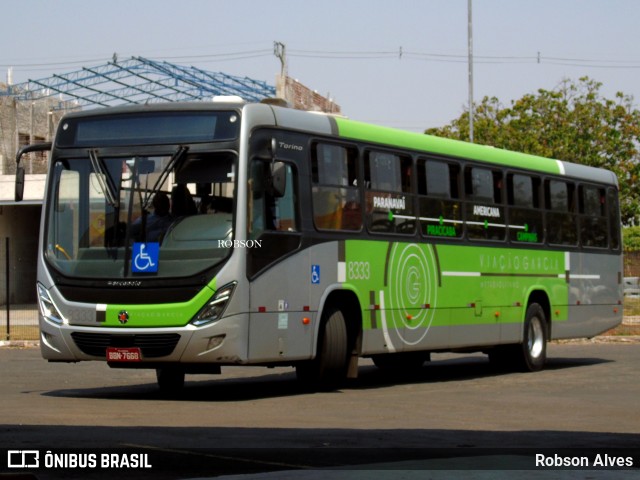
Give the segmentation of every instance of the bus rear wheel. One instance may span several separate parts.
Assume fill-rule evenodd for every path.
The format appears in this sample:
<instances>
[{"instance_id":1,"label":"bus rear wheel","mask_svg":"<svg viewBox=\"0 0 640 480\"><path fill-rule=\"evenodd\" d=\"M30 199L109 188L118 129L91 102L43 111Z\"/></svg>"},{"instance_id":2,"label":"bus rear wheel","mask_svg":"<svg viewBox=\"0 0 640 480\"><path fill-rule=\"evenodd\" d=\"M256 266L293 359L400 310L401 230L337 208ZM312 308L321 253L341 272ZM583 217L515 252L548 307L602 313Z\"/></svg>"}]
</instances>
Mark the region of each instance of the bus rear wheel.
<instances>
[{"instance_id":1,"label":"bus rear wheel","mask_svg":"<svg viewBox=\"0 0 640 480\"><path fill-rule=\"evenodd\" d=\"M296 374L299 381L304 385L311 388L332 388L336 387L345 380L348 366L348 334L343 313L338 309L334 309L327 312L323 317L319 335L316 358L312 360L298 363L296 367Z\"/></svg>"},{"instance_id":2,"label":"bus rear wheel","mask_svg":"<svg viewBox=\"0 0 640 480\"><path fill-rule=\"evenodd\" d=\"M542 369L546 361L547 336L547 329L546 316L542 307L537 303L533 303L528 306L525 321L523 342L521 345L521 353L519 356L519 365L523 371L538 371Z\"/></svg>"},{"instance_id":3,"label":"bus rear wheel","mask_svg":"<svg viewBox=\"0 0 640 480\"><path fill-rule=\"evenodd\" d=\"M527 309L524 325L523 340L521 344L497 346L489 351L489 358L491 363L500 368L510 370L528 371L532 372L542 370L546 361L546 354L548 335L546 316L543 308L537 303L531 303Z\"/></svg>"}]
</instances>

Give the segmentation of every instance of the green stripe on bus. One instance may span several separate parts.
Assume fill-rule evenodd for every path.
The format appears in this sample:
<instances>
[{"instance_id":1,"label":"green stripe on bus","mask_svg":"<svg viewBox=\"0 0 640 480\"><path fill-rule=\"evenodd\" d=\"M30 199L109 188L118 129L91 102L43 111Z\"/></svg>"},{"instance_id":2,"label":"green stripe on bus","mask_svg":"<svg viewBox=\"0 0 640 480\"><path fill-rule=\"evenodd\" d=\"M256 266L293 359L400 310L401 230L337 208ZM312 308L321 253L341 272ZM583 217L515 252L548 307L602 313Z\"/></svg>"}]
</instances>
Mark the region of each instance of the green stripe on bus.
<instances>
[{"instance_id":1,"label":"green stripe on bus","mask_svg":"<svg viewBox=\"0 0 640 480\"><path fill-rule=\"evenodd\" d=\"M542 290L546 292L554 309L553 321L567 320L568 286L565 276L565 254L561 251L492 248L486 247L357 240L347 240L345 244L346 256L346 284L357 292L365 314L363 325L365 329L377 329L385 322L388 328L408 330L438 326L496 323L519 323L523 321L529 293L533 290Z\"/></svg>"},{"instance_id":2,"label":"green stripe on bus","mask_svg":"<svg viewBox=\"0 0 640 480\"><path fill-rule=\"evenodd\" d=\"M376 126L364 123L340 118L336 118L340 137L362 141L373 142L403 148L468 159L480 160L498 165L529 169L545 173L558 174L562 173L556 160L480 145L422 134L403 131L386 127Z\"/></svg>"},{"instance_id":3,"label":"green stripe on bus","mask_svg":"<svg viewBox=\"0 0 640 480\"><path fill-rule=\"evenodd\" d=\"M187 325L211 297L215 291L216 279L213 279L208 286L204 287L200 292L187 302L162 304L108 304L106 314L106 321L100 326L109 327L140 328L138 327L150 328L179 327ZM119 320L119 312L126 312L128 316L127 322L123 324Z\"/></svg>"}]
</instances>

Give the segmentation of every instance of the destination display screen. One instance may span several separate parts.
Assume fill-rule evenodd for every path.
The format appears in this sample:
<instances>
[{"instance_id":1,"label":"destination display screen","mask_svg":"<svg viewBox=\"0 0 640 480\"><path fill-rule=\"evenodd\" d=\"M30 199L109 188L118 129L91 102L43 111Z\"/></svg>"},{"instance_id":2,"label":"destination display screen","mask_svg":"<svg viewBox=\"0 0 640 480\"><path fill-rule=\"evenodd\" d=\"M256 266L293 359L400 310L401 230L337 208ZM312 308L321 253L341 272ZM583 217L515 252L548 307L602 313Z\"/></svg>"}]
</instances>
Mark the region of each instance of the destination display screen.
<instances>
[{"instance_id":1,"label":"destination display screen","mask_svg":"<svg viewBox=\"0 0 640 480\"><path fill-rule=\"evenodd\" d=\"M234 140L238 135L240 122L238 113L233 111L215 111L213 112L173 112L141 113L75 118L67 119L60 124L57 140L57 146L62 148L79 147L146 145L200 143Z\"/></svg>"}]
</instances>

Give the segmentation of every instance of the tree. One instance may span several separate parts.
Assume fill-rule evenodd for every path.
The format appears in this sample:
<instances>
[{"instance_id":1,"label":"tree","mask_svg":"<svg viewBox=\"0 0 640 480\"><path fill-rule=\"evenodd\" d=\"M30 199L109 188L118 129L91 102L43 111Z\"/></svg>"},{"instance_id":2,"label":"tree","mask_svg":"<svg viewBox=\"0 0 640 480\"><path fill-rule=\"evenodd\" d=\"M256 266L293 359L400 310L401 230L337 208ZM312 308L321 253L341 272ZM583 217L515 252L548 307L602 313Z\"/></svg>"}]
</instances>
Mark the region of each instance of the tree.
<instances>
[{"instance_id":1,"label":"tree","mask_svg":"<svg viewBox=\"0 0 640 480\"><path fill-rule=\"evenodd\" d=\"M633 107L633 98L620 92L612 99L604 98L600 92L602 84L584 76L577 83L565 78L555 90L538 90L536 94L528 94L512 102L510 107L504 107L496 97L484 97L479 105L475 105L474 126L474 142L486 145L608 169L616 174L619 181L622 222L627 225L640 225L640 193L636 185L640 175L640 111ZM429 129L424 133L469 141L469 114L465 111L460 117L444 127Z\"/></svg>"},{"instance_id":2,"label":"tree","mask_svg":"<svg viewBox=\"0 0 640 480\"><path fill-rule=\"evenodd\" d=\"M640 226L634 226L632 227L627 227L623 229L623 247L625 251L640 251Z\"/></svg>"}]
</instances>

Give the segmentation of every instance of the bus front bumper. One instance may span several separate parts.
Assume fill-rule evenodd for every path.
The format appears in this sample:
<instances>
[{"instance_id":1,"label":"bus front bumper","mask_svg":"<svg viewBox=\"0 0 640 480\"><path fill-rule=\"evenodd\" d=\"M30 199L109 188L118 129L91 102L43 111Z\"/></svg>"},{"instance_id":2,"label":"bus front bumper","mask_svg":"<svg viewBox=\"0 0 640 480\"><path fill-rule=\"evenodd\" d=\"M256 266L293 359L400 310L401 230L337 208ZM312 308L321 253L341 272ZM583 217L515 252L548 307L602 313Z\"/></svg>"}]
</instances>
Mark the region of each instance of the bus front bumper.
<instances>
[{"instance_id":1,"label":"bus front bumper","mask_svg":"<svg viewBox=\"0 0 640 480\"><path fill-rule=\"evenodd\" d=\"M247 363L248 315L236 314L202 327L187 326L166 328L113 328L80 326L63 324L59 325L40 318L40 343L42 356L52 362L107 361L114 363L127 363L126 367L151 368L158 364L170 363L235 365Z\"/></svg>"}]
</instances>

